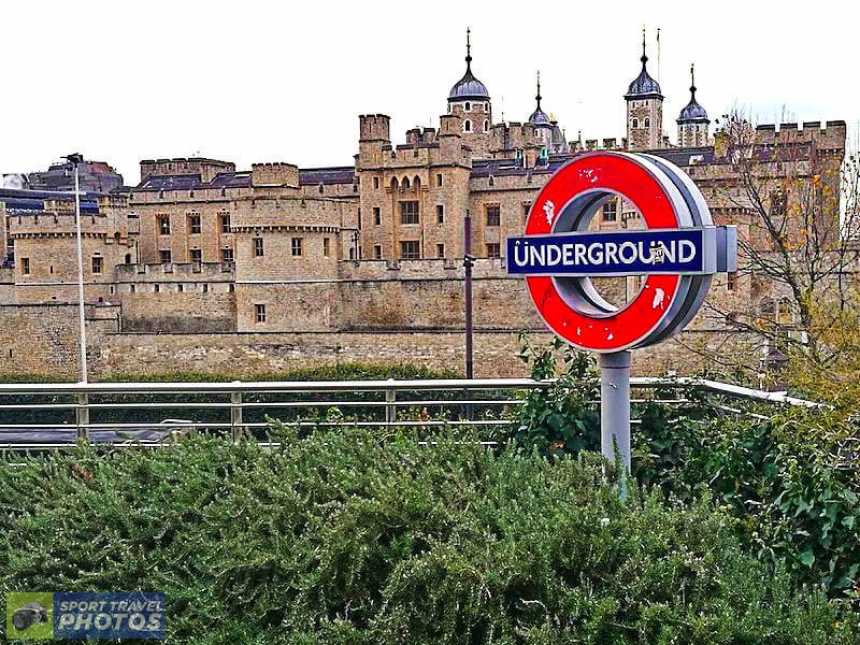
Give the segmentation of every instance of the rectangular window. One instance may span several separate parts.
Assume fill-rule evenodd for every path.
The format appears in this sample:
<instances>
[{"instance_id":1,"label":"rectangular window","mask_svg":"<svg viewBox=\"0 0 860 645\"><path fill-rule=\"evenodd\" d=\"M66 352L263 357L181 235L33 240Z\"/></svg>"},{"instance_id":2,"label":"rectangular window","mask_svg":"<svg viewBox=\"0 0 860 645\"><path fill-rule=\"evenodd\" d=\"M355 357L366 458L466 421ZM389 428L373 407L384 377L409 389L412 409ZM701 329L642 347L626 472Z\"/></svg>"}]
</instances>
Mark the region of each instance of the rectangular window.
<instances>
[{"instance_id":1,"label":"rectangular window","mask_svg":"<svg viewBox=\"0 0 860 645\"><path fill-rule=\"evenodd\" d=\"M373 177L373 187L374 189L378 189L380 184L379 179L379 177Z\"/></svg>"},{"instance_id":2,"label":"rectangular window","mask_svg":"<svg viewBox=\"0 0 860 645\"><path fill-rule=\"evenodd\" d=\"M255 304L255 319L258 324L266 322L266 304Z\"/></svg>"},{"instance_id":3,"label":"rectangular window","mask_svg":"<svg viewBox=\"0 0 860 645\"><path fill-rule=\"evenodd\" d=\"M441 243L437 243L436 246L436 257L439 258L444 258L445 256L445 245Z\"/></svg>"},{"instance_id":4,"label":"rectangular window","mask_svg":"<svg viewBox=\"0 0 860 645\"><path fill-rule=\"evenodd\" d=\"M500 243L487 243L486 246L487 258L500 258Z\"/></svg>"},{"instance_id":5,"label":"rectangular window","mask_svg":"<svg viewBox=\"0 0 860 645\"><path fill-rule=\"evenodd\" d=\"M202 251L199 249L190 249L190 258L191 262L196 263L202 263Z\"/></svg>"},{"instance_id":6,"label":"rectangular window","mask_svg":"<svg viewBox=\"0 0 860 645\"><path fill-rule=\"evenodd\" d=\"M92 259L92 273L97 274L101 274L103 270L103 258L99 256L94 256Z\"/></svg>"},{"instance_id":7,"label":"rectangular window","mask_svg":"<svg viewBox=\"0 0 860 645\"><path fill-rule=\"evenodd\" d=\"M226 213L223 213L219 215L220 228L222 233L231 233L231 221L230 214Z\"/></svg>"},{"instance_id":8,"label":"rectangular window","mask_svg":"<svg viewBox=\"0 0 860 645\"><path fill-rule=\"evenodd\" d=\"M264 254L264 246L262 238L254 238L254 257L262 257Z\"/></svg>"},{"instance_id":9,"label":"rectangular window","mask_svg":"<svg viewBox=\"0 0 860 645\"><path fill-rule=\"evenodd\" d=\"M788 193L784 190L776 190L771 193L771 216L778 217L783 217L787 213L788 199Z\"/></svg>"},{"instance_id":10,"label":"rectangular window","mask_svg":"<svg viewBox=\"0 0 860 645\"><path fill-rule=\"evenodd\" d=\"M168 215L161 215L157 217L158 223L159 234L164 235L170 235L170 219Z\"/></svg>"},{"instance_id":11,"label":"rectangular window","mask_svg":"<svg viewBox=\"0 0 860 645\"><path fill-rule=\"evenodd\" d=\"M292 238L291 243L291 254L295 257L302 256L302 242L303 238Z\"/></svg>"},{"instance_id":12,"label":"rectangular window","mask_svg":"<svg viewBox=\"0 0 860 645\"><path fill-rule=\"evenodd\" d=\"M617 207L618 209L617 201L613 199L605 204L602 209L602 217L603 221L608 222L615 222L617 219Z\"/></svg>"},{"instance_id":13,"label":"rectangular window","mask_svg":"<svg viewBox=\"0 0 860 645\"><path fill-rule=\"evenodd\" d=\"M527 220L532 204L530 203L525 203L523 204L522 215L522 222L524 225Z\"/></svg>"},{"instance_id":14,"label":"rectangular window","mask_svg":"<svg viewBox=\"0 0 860 645\"><path fill-rule=\"evenodd\" d=\"M383 259L382 250L382 246L380 245L374 245L373 250L374 255L374 259L379 260Z\"/></svg>"},{"instance_id":15,"label":"rectangular window","mask_svg":"<svg viewBox=\"0 0 860 645\"><path fill-rule=\"evenodd\" d=\"M201 233L201 219L200 215L195 215L188 216L188 225L190 234L195 235Z\"/></svg>"},{"instance_id":16,"label":"rectangular window","mask_svg":"<svg viewBox=\"0 0 860 645\"><path fill-rule=\"evenodd\" d=\"M400 255L401 259L420 259L419 241L401 241L400 246L401 251Z\"/></svg>"},{"instance_id":17,"label":"rectangular window","mask_svg":"<svg viewBox=\"0 0 860 645\"><path fill-rule=\"evenodd\" d=\"M326 237L326 238L323 239L323 253L324 257L329 257L330 255L330 239Z\"/></svg>"},{"instance_id":18,"label":"rectangular window","mask_svg":"<svg viewBox=\"0 0 860 645\"><path fill-rule=\"evenodd\" d=\"M489 227L496 227L500 226L500 205L491 205L486 207L486 225Z\"/></svg>"},{"instance_id":19,"label":"rectangular window","mask_svg":"<svg viewBox=\"0 0 860 645\"><path fill-rule=\"evenodd\" d=\"M381 208L379 207L373 207L373 215L374 225L381 225Z\"/></svg>"},{"instance_id":20,"label":"rectangular window","mask_svg":"<svg viewBox=\"0 0 860 645\"><path fill-rule=\"evenodd\" d=\"M221 248L221 261L225 263L231 263L234 261L233 248Z\"/></svg>"},{"instance_id":21,"label":"rectangular window","mask_svg":"<svg viewBox=\"0 0 860 645\"><path fill-rule=\"evenodd\" d=\"M436 183L437 187L439 187L443 186L443 175L440 173L436 175Z\"/></svg>"},{"instance_id":22,"label":"rectangular window","mask_svg":"<svg viewBox=\"0 0 860 645\"><path fill-rule=\"evenodd\" d=\"M166 264L172 262L172 255L170 250L163 249L159 251L160 262Z\"/></svg>"},{"instance_id":23,"label":"rectangular window","mask_svg":"<svg viewBox=\"0 0 860 645\"><path fill-rule=\"evenodd\" d=\"M21 258L21 266L22 274L29 275L30 273L30 259L25 257L26 258Z\"/></svg>"},{"instance_id":24,"label":"rectangular window","mask_svg":"<svg viewBox=\"0 0 860 645\"><path fill-rule=\"evenodd\" d=\"M408 225L419 223L419 209L417 201L404 201L400 203L401 224Z\"/></svg>"},{"instance_id":25,"label":"rectangular window","mask_svg":"<svg viewBox=\"0 0 860 645\"><path fill-rule=\"evenodd\" d=\"M436 206L436 214L437 224L444 224L444 205L438 204Z\"/></svg>"},{"instance_id":26,"label":"rectangular window","mask_svg":"<svg viewBox=\"0 0 860 645\"><path fill-rule=\"evenodd\" d=\"M727 290L731 291L735 290L737 281L737 272L728 272L727 275Z\"/></svg>"}]
</instances>

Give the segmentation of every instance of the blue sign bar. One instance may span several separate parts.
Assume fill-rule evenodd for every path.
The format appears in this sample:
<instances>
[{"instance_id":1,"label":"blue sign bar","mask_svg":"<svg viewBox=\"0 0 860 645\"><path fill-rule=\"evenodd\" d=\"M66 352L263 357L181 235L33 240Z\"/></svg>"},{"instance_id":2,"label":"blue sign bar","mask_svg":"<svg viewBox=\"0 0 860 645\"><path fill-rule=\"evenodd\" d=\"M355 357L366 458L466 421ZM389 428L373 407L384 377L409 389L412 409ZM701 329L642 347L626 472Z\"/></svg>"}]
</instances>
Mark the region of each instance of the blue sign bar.
<instances>
[{"instance_id":1,"label":"blue sign bar","mask_svg":"<svg viewBox=\"0 0 860 645\"><path fill-rule=\"evenodd\" d=\"M507 269L509 274L573 276L627 275L656 273L693 274L711 273L715 271L715 228L697 228L603 232L584 232L516 237L507 238Z\"/></svg>"}]
</instances>

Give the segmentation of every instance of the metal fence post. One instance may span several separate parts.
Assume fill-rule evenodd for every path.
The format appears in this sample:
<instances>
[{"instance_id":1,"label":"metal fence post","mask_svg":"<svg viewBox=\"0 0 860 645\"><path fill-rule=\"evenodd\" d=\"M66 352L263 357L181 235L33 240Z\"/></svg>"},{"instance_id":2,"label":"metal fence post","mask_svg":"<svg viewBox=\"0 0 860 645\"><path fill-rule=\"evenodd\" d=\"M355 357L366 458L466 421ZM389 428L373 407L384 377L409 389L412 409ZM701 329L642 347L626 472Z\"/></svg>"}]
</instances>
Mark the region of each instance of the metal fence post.
<instances>
[{"instance_id":1,"label":"metal fence post","mask_svg":"<svg viewBox=\"0 0 860 645\"><path fill-rule=\"evenodd\" d=\"M396 391L392 388L388 388L385 392L386 408L386 422L390 424L394 423L397 417L396 408L393 404L396 400ZM393 383L393 378L388 380Z\"/></svg>"},{"instance_id":2,"label":"metal fence post","mask_svg":"<svg viewBox=\"0 0 860 645\"><path fill-rule=\"evenodd\" d=\"M239 441L242 437L244 432L243 423L242 395L241 391L231 392L231 425L232 437L234 441Z\"/></svg>"},{"instance_id":3,"label":"metal fence post","mask_svg":"<svg viewBox=\"0 0 860 645\"><path fill-rule=\"evenodd\" d=\"M77 437L80 440L89 441L89 421L88 394L85 392L79 392L77 395L77 401L78 405L75 411L76 413Z\"/></svg>"}]
</instances>

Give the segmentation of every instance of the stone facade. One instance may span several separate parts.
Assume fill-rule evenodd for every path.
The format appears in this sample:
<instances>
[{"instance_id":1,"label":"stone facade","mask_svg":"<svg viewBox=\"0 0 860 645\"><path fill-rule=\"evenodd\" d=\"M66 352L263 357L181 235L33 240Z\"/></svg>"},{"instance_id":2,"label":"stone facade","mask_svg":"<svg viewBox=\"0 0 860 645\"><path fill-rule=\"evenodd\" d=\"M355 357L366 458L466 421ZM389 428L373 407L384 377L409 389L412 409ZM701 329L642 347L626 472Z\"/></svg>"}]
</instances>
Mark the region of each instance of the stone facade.
<instances>
[{"instance_id":1,"label":"stone facade","mask_svg":"<svg viewBox=\"0 0 860 645\"><path fill-rule=\"evenodd\" d=\"M720 132L712 139L707 118L691 86L691 100L678 119L678 145L671 145L663 131L663 97L660 85L649 76L643 44L642 70L626 92L626 138L568 142L556 121L542 110L539 84L534 113L525 122L496 122L488 89L473 75L469 51L465 76L452 88L437 127L410 128L402 144L393 143L388 115L371 114L359 116L357 150L353 166L303 169L289 163L261 163L240 171L231 162L199 158L143 160L138 186L83 198L82 220L85 291L93 329L89 344L96 373L175 370L270 371L301 361L414 360L448 368L462 363L464 225L469 213L475 266L475 304L479 373L486 376L521 373L514 347L519 330L546 333L520 281L505 274L505 238L520 232L537 194L555 170L575 156L591 150L645 150L682 167L701 188L718 224L737 224L740 235L752 236L743 194ZM77 282L74 205L71 195L0 189L0 245L9 247L5 269L0 267L0 315L9 323L0 350L22 356L29 333L38 337L39 350L15 369L74 374L74 325ZM774 200L788 181L823 183L837 189L847 134L844 121L765 125L750 131L762 160L756 168L772 185ZM642 372L693 371L703 366L692 347L743 341L715 310L749 310L773 295L756 277L740 274L716 279L709 299L721 306L704 310L677 343L645 352L636 363ZM634 206L619 199L604 205L592 221L592 228L610 230L643 226ZM639 290L636 277L602 281L599 288L620 306ZM27 319L64 320L53 326ZM797 195L786 194L788 207Z\"/></svg>"}]
</instances>

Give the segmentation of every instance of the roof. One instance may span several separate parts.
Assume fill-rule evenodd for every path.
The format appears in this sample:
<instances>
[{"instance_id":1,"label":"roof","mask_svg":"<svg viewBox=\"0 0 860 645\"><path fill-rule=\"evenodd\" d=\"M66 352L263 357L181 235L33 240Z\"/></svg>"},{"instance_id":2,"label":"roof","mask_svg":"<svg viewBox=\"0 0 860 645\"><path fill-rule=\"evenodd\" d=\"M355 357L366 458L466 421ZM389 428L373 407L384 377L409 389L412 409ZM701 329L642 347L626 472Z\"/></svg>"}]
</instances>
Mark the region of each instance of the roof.
<instances>
[{"instance_id":1,"label":"roof","mask_svg":"<svg viewBox=\"0 0 860 645\"><path fill-rule=\"evenodd\" d=\"M631 82L625 95L625 99L663 98L660 86L647 72L647 64L648 58L645 50L644 29L643 31L642 54L640 60L642 64L642 68L638 76Z\"/></svg>"},{"instance_id":2,"label":"roof","mask_svg":"<svg viewBox=\"0 0 860 645\"><path fill-rule=\"evenodd\" d=\"M300 185L315 185L322 184L326 185L341 184L350 184L355 183L355 169L352 165L342 167L300 169Z\"/></svg>"},{"instance_id":3,"label":"roof","mask_svg":"<svg viewBox=\"0 0 860 645\"><path fill-rule=\"evenodd\" d=\"M537 126L552 127L551 121L548 115L538 106L536 110L533 112L529 118L529 122Z\"/></svg>"},{"instance_id":4,"label":"roof","mask_svg":"<svg viewBox=\"0 0 860 645\"><path fill-rule=\"evenodd\" d=\"M715 161L714 146L702 146L700 147L667 148L644 151L648 154L660 157L682 168L694 165L710 164Z\"/></svg>"},{"instance_id":5,"label":"roof","mask_svg":"<svg viewBox=\"0 0 860 645\"><path fill-rule=\"evenodd\" d=\"M691 84L690 89L691 97L689 102L681 111L677 120L677 124L692 123L710 123L707 113L703 107L697 102L696 97L695 74L694 65L691 64Z\"/></svg>"},{"instance_id":6,"label":"roof","mask_svg":"<svg viewBox=\"0 0 860 645\"><path fill-rule=\"evenodd\" d=\"M162 175L151 175L135 188L138 190L188 190L214 188L242 188L251 186L251 171L246 171L220 172L208 183L203 182L200 174ZM356 179L354 166L340 166L334 167L299 169L299 185L317 185L321 183L325 185L354 184Z\"/></svg>"},{"instance_id":7,"label":"roof","mask_svg":"<svg viewBox=\"0 0 860 645\"><path fill-rule=\"evenodd\" d=\"M44 202L49 200L70 202L74 200L74 193L47 191L40 191L0 188L0 202L4 203L7 211L11 213L18 212L43 212L45 208ZM97 214L99 211L96 193L83 193L81 199L81 213Z\"/></svg>"},{"instance_id":8,"label":"roof","mask_svg":"<svg viewBox=\"0 0 860 645\"><path fill-rule=\"evenodd\" d=\"M467 70L463 77L452 87L449 93L448 101L473 100L477 100L482 101L490 99L489 93L487 87L472 74L470 67L467 67Z\"/></svg>"}]
</instances>

